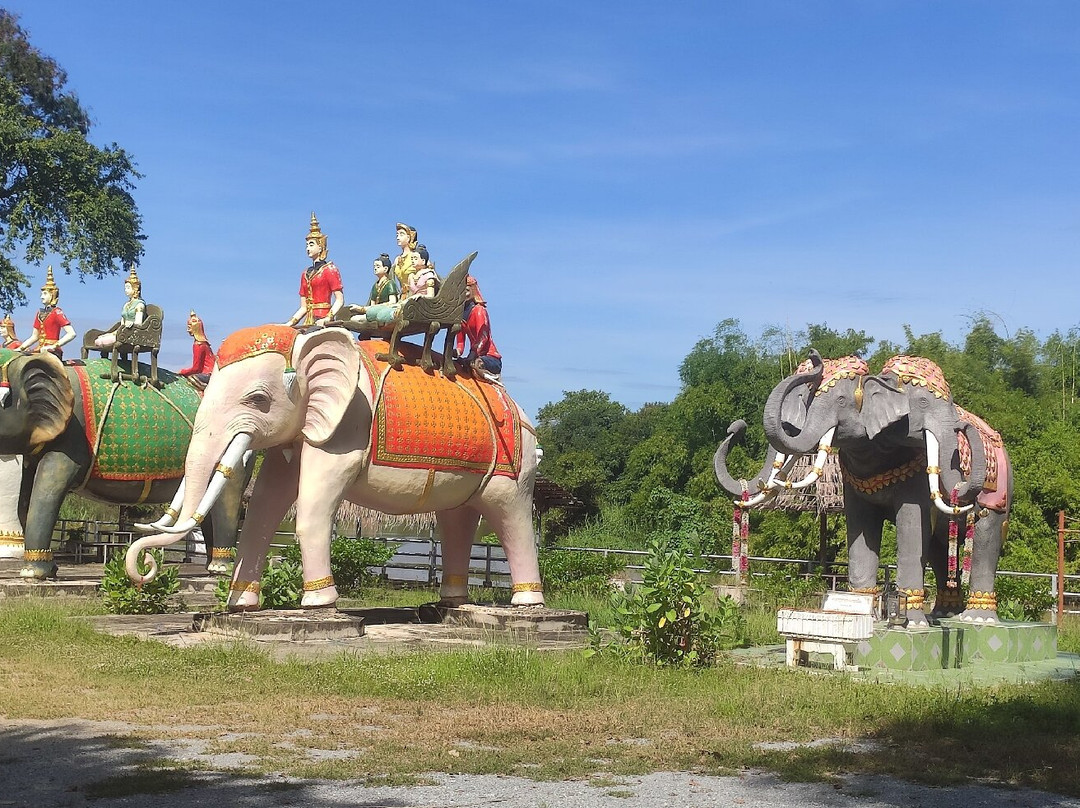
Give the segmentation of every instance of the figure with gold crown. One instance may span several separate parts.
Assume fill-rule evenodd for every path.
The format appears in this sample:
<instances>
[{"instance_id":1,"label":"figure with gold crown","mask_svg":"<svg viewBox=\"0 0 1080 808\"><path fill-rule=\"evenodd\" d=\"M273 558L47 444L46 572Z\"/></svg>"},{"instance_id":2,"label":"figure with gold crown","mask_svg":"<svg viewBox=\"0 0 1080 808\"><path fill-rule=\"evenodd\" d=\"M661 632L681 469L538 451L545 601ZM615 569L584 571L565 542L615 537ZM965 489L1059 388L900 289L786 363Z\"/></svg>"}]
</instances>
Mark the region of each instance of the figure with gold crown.
<instances>
[{"instance_id":1,"label":"figure with gold crown","mask_svg":"<svg viewBox=\"0 0 1080 808\"><path fill-rule=\"evenodd\" d=\"M20 349L25 353L33 353L50 352L62 360L63 356L62 347L76 338L76 333L73 327L58 305L59 289L55 282L52 267L48 266L45 284L41 288L41 296L42 306L35 315L31 335L21 344Z\"/></svg>"},{"instance_id":2,"label":"figure with gold crown","mask_svg":"<svg viewBox=\"0 0 1080 808\"><path fill-rule=\"evenodd\" d=\"M192 309L187 322L187 332L193 339L191 366L178 371L178 375L186 377L200 387L204 387L212 373L216 359L214 352L206 336L203 321Z\"/></svg>"},{"instance_id":3,"label":"figure with gold crown","mask_svg":"<svg viewBox=\"0 0 1080 808\"><path fill-rule=\"evenodd\" d=\"M2 348L10 350L15 350L19 348L21 344L15 332L15 324L9 312L0 321L0 339L2 339Z\"/></svg>"},{"instance_id":4,"label":"figure with gold crown","mask_svg":"<svg viewBox=\"0 0 1080 808\"><path fill-rule=\"evenodd\" d=\"M312 212L309 232L306 238L306 252L313 263L301 273L299 291L300 305L285 325L296 327L321 326L334 319L344 303L342 279L338 267L331 261L327 260L327 237L322 232L314 212Z\"/></svg>"},{"instance_id":5,"label":"figure with gold crown","mask_svg":"<svg viewBox=\"0 0 1080 808\"><path fill-rule=\"evenodd\" d=\"M142 287L136 270L133 266L124 283L124 290L127 300L122 309L120 320L112 330L103 333L94 340L95 347L101 349L110 349L116 344L118 330L123 327L129 327L142 325L147 307L141 295Z\"/></svg>"}]
</instances>

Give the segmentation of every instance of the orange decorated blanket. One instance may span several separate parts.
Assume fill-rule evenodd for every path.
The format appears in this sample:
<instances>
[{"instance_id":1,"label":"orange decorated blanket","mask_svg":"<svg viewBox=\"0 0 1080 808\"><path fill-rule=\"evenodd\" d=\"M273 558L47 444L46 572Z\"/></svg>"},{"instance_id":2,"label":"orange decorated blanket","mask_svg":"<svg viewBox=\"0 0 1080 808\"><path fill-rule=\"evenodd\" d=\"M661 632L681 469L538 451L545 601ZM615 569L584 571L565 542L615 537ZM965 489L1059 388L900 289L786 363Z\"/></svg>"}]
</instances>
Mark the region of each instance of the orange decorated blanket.
<instances>
[{"instance_id":1,"label":"orange decorated blanket","mask_svg":"<svg viewBox=\"0 0 1080 808\"><path fill-rule=\"evenodd\" d=\"M407 361L400 369L388 369L387 363L377 360L374 355L388 351L388 344L381 340L366 340L358 343L364 371L368 374L378 399L374 417L372 463L386 466L486 473L491 469L497 475L517 477L521 469L521 424L517 407L502 387L478 381L465 372L450 380L437 371L427 372L414 363L420 354L420 347L407 343L399 343L398 348ZM433 356L439 365L442 357Z\"/></svg>"}]
</instances>

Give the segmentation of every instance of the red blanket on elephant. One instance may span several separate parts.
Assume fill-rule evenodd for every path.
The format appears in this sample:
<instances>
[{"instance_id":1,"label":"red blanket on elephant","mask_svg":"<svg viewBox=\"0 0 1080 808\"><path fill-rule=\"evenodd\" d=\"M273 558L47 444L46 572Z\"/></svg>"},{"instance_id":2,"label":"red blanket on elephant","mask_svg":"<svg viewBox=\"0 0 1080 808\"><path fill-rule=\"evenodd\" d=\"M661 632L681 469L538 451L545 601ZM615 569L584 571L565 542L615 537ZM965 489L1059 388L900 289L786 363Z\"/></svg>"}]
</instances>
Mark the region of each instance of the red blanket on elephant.
<instances>
[{"instance_id":1,"label":"red blanket on elephant","mask_svg":"<svg viewBox=\"0 0 1080 808\"><path fill-rule=\"evenodd\" d=\"M452 380L436 372L426 372L413 362L420 356L420 347L399 342L399 350L409 361L398 370L388 369L387 363L377 360L374 355L388 351L387 343L379 339L359 342L362 365L370 378L377 397L373 432L372 463L385 466L480 472L516 477L521 469L521 424L517 407L501 387L477 381L468 374L460 374Z\"/></svg>"}]
</instances>

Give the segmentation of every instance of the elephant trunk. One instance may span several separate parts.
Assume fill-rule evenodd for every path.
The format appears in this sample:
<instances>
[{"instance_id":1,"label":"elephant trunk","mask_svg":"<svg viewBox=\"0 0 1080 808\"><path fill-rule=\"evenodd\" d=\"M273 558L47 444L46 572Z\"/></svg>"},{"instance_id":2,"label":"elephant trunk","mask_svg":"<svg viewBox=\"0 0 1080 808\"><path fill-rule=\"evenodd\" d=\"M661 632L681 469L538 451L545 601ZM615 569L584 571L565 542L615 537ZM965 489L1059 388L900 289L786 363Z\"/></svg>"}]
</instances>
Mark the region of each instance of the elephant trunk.
<instances>
[{"instance_id":1,"label":"elephant trunk","mask_svg":"<svg viewBox=\"0 0 1080 808\"><path fill-rule=\"evenodd\" d=\"M784 458L778 454L773 446L769 447L765 461L757 475L749 480L736 480L728 469L726 460L731 447L744 441L747 423L740 419L733 423L728 430L728 435L719 446L714 455L713 462L716 479L721 488L733 497L741 497L744 489L756 493L770 488L776 473L782 465Z\"/></svg>"},{"instance_id":2,"label":"elephant trunk","mask_svg":"<svg viewBox=\"0 0 1080 808\"><path fill-rule=\"evenodd\" d=\"M986 475L986 457L981 438L975 428L968 424L961 424L971 448L971 468L966 480L953 460L958 450L957 431L947 430L941 439L930 429L925 430L928 464L927 472L932 501L942 512L952 515L966 512L972 509L971 501L982 491ZM956 491L957 506L951 505L952 491ZM950 499L948 503L942 501L946 497Z\"/></svg>"},{"instance_id":3,"label":"elephant trunk","mask_svg":"<svg viewBox=\"0 0 1080 808\"><path fill-rule=\"evenodd\" d=\"M125 568L130 579L137 583L146 583L153 580L159 572L156 563L148 551L153 548L169 546L188 534L200 524L213 506L231 477L240 469L253 439L249 433L240 433L233 437L210 474L208 462L192 462L192 456L199 457L194 441L190 449L184 484L184 502L178 523L170 527L159 527L159 533L141 538L135 541L128 550L125 561ZM140 555L149 572L143 574L138 571L138 560Z\"/></svg>"},{"instance_id":4,"label":"elephant trunk","mask_svg":"<svg viewBox=\"0 0 1080 808\"><path fill-rule=\"evenodd\" d=\"M798 373L788 377L774 388L766 402L763 421L766 434L771 445L779 452L789 455L802 455L817 449L823 435L836 425L838 415L827 406L814 407L812 413L810 403L813 399L813 392L821 382L824 370L824 365L819 354L811 350L810 359L813 369L804 373ZM806 398L802 401L792 398L792 394L805 385Z\"/></svg>"}]
</instances>

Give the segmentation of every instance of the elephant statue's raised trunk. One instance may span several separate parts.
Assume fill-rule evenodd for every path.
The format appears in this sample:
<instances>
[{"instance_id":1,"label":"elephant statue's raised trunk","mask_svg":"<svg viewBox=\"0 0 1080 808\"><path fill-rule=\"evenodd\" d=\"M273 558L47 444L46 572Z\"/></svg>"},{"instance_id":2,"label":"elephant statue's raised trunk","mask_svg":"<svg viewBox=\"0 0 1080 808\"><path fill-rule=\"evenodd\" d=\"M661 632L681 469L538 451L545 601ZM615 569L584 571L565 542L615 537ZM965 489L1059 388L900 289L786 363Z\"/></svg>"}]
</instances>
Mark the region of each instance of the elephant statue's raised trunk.
<instances>
[{"instance_id":1,"label":"elephant statue's raised trunk","mask_svg":"<svg viewBox=\"0 0 1080 808\"><path fill-rule=\"evenodd\" d=\"M775 387L765 405L763 423L765 431L771 445L779 452L789 455L802 455L818 449L823 436L837 424L837 412L829 407L814 408L810 413L810 402L823 377L824 364L817 351L810 351L811 371L793 374Z\"/></svg>"},{"instance_id":2,"label":"elephant statue's raised trunk","mask_svg":"<svg viewBox=\"0 0 1080 808\"><path fill-rule=\"evenodd\" d=\"M197 485L201 480L192 479L188 485L190 475L186 475L182 488L185 492L185 505L178 523L174 526L156 525L159 533L141 538L135 541L128 550L125 561L125 568L130 579L138 584L151 582L158 573L158 567L148 550L168 546L178 541L200 525L221 494L230 479L243 468L244 461L252 442L252 435L240 432L232 438L215 467L213 473L205 487ZM138 571L139 554L149 571L145 574ZM192 509L190 504L202 487L203 493L197 505ZM138 525L140 529L155 529L153 525Z\"/></svg>"},{"instance_id":3,"label":"elephant statue's raised trunk","mask_svg":"<svg viewBox=\"0 0 1080 808\"><path fill-rule=\"evenodd\" d=\"M726 460L732 446L740 443L744 440L747 423L740 419L731 424L728 430L728 435L715 452L713 461L716 478L719 485L732 497L741 498L743 490L750 491L754 499L760 502L765 498L778 472L784 464L786 458L770 446L763 464L757 475L750 479L736 479L729 471Z\"/></svg>"}]
</instances>

